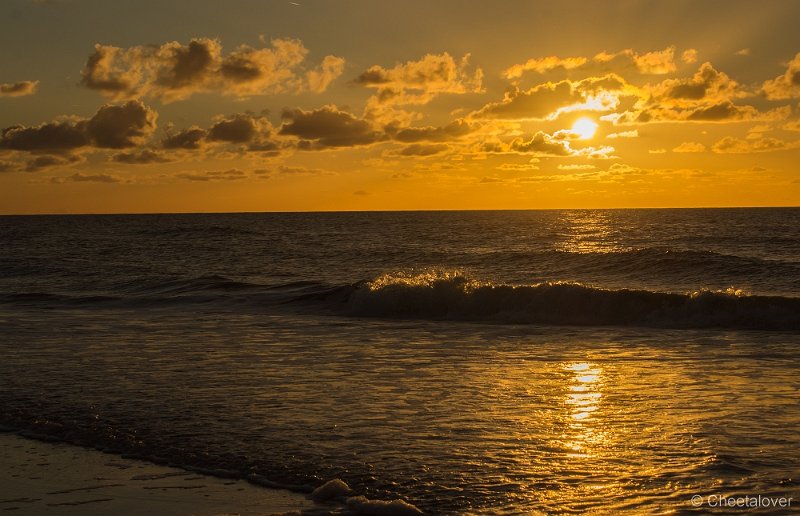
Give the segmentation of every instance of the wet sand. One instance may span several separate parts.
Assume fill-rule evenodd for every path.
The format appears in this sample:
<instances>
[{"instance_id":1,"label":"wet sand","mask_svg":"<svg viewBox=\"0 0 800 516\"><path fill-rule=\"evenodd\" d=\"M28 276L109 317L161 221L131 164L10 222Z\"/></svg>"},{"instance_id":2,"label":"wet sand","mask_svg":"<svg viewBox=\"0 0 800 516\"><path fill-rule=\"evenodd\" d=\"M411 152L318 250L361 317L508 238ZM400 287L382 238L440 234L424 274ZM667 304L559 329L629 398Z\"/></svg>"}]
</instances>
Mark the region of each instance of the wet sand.
<instances>
[{"instance_id":1,"label":"wet sand","mask_svg":"<svg viewBox=\"0 0 800 516\"><path fill-rule=\"evenodd\" d=\"M148 514L159 515L278 514L314 510L314 503L304 495L288 491L258 487L241 480L222 479L108 454L61 443L49 443L32 440L8 433L0 433L0 514L23 514L86 515L97 514L136 515Z\"/></svg>"}]
</instances>

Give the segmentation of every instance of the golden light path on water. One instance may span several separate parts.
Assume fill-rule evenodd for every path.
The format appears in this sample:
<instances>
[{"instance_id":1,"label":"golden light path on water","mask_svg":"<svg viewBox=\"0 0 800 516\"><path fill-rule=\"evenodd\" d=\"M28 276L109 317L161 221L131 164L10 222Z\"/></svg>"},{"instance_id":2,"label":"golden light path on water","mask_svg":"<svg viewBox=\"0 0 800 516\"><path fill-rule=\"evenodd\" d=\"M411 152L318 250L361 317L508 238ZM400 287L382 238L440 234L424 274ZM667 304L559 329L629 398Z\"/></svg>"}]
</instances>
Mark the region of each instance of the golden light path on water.
<instances>
[{"instance_id":1,"label":"golden light path on water","mask_svg":"<svg viewBox=\"0 0 800 516\"><path fill-rule=\"evenodd\" d=\"M592 364L583 362L567 364L564 369L574 374L566 399L567 409L572 420L569 425L569 432L564 436L568 446L576 452L570 455L576 458L590 457L594 456L594 449L599 441L604 437L601 431L595 425L602 398L601 368Z\"/></svg>"}]
</instances>

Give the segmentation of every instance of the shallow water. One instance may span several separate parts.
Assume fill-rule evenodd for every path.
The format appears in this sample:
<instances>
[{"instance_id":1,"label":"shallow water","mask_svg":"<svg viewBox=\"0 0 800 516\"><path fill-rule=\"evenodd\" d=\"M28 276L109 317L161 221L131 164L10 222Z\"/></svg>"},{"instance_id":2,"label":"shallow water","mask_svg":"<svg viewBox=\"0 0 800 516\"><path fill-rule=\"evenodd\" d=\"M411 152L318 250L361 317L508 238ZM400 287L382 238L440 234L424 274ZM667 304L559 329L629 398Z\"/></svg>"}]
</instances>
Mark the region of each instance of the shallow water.
<instances>
[{"instance_id":1,"label":"shallow water","mask_svg":"<svg viewBox=\"0 0 800 516\"><path fill-rule=\"evenodd\" d=\"M798 280L800 210L644 210L640 212L560 212L262 215L2 218L3 251L0 308L0 424L107 449L245 477L255 475L284 484L313 487L331 478L343 478L360 494L379 499L402 498L431 513L462 512L689 511L693 494L800 496L800 375L797 353L800 335L790 312L773 321L772 305L747 305L731 317L727 301L713 306L729 317L706 319L643 320L606 325L585 316L581 324L548 325L507 316L508 305L475 304L471 280L492 287L550 281L580 281L596 290L626 288L658 294L736 287L760 296L777 296L792 309ZM402 311L426 301L434 308L457 299L449 310ZM745 320L781 322L757 331ZM510 305L517 316L532 308L528 303ZM355 283L386 275L389 283ZM723 300L743 299L741 294L715 294ZM464 298L475 312L462 311Z\"/></svg>"}]
</instances>

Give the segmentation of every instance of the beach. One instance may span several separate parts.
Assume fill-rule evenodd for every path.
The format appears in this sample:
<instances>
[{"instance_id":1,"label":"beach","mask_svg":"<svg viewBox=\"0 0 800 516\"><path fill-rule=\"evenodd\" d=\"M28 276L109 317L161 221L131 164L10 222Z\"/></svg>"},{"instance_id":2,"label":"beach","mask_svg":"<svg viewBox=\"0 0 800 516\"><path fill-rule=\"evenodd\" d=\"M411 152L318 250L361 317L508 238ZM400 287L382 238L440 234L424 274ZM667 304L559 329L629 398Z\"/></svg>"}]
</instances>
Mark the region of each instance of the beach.
<instances>
[{"instance_id":1,"label":"beach","mask_svg":"<svg viewBox=\"0 0 800 516\"><path fill-rule=\"evenodd\" d=\"M99 515L108 514L137 516L142 514L173 515L215 515L230 514L253 515L294 514L314 508L314 503L305 495L288 491L255 486L243 480L219 478L66 444L29 439L10 433L0 433L0 456L3 466L0 470L0 509L5 514Z\"/></svg>"}]
</instances>

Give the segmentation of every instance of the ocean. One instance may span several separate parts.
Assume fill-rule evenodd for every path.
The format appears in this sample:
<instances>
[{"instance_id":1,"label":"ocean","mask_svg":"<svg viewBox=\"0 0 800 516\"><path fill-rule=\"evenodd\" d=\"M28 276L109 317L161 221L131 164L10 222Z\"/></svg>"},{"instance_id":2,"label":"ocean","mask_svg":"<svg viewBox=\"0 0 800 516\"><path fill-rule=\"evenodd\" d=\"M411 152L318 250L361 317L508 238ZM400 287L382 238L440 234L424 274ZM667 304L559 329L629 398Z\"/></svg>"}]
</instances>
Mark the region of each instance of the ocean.
<instances>
[{"instance_id":1,"label":"ocean","mask_svg":"<svg viewBox=\"0 0 800 516\"><path fill-rule=\"evenodd\" d=\"M376 500L402 499L430 514L620 512L692 512L692 496L800 497L800 209L691 209L38 216L0 216L0 423L5 429L274 486L306 491L332 479L343 479L357 494Z\"/></svg>"}]
</instances>

